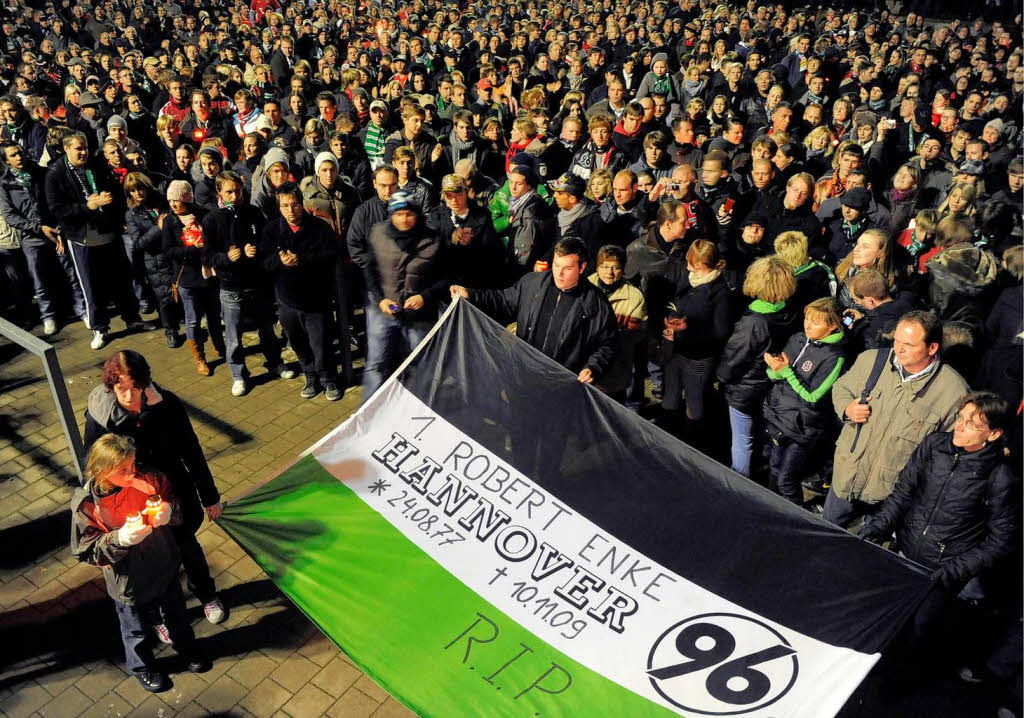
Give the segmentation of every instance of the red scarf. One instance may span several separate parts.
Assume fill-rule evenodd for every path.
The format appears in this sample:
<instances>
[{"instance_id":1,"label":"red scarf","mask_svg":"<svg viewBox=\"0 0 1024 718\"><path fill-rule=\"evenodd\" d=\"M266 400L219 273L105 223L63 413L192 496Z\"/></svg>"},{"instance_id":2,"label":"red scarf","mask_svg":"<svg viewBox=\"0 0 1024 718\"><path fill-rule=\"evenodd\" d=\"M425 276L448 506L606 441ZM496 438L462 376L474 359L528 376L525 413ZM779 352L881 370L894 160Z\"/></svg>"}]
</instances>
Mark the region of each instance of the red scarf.
<instances>
[{"instance_id":1,"label":"red scarf","mask_svg":"<svg viewBox=\"0 0 1024 718\"><path fill-rule=\"evenodd\" d=\"M511 170L511 161L515 155L521 152L525 152L526 148L537 138L535 137L525 140L521 143L511 142L506 155L506 174Z\"/></svg>"}]
</instances>

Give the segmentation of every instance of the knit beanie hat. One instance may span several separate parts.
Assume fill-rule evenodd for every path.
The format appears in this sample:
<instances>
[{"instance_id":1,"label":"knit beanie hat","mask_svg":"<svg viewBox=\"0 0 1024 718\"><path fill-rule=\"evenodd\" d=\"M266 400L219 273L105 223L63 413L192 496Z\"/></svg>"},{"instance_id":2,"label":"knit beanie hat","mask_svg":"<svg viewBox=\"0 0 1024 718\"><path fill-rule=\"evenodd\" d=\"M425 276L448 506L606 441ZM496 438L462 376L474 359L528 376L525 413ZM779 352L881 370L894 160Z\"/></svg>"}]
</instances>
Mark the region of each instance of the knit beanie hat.
<instances>
[{"instance_id":1,"label":"knit beanie hat","mask_svg":"<svg viewBox=\"0 0 1024 718\"><path fill-rule=\"evenodd\" d=\"M168 201L178 201L186 203L192 203L194 199L193 191L191 186L186 180L173 180L168 186L166 196Z\"/></svg>"}]
</instances>

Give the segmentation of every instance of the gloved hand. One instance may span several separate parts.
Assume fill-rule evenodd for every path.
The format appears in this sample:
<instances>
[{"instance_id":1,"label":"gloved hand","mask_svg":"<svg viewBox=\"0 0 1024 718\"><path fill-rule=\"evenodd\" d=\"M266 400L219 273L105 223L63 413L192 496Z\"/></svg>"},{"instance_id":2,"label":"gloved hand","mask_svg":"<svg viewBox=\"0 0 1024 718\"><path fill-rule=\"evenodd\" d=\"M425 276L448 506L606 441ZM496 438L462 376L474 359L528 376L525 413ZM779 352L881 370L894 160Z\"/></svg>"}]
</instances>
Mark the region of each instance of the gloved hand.
<instances>
[{"instance_id":1,"label":"gloved hand","mask_svg":"<svg viewBox=\"0 0 1024 718\"><path fill-rule=\"evenodd\" d=\"M163 500L157 510L150 517L150 522L153 527L163 526L169 523L171 517L172 509L171 505L167 502Z\"/></svg>"},{"instance_id":2,"label":"gloved hand","mask_svg":"<svg viewBox=\"0 0 1024 718\"><path fill-rule=\"evenodd\" d=\"M952 588L959 583L959 578L951 563L947 563L942 565L932 573L931 579L933 583L939 584L945 588Z\"/></svg>"},{"instance_id":3,"label":"gloved hand","mask_svg":"<svg viewBox=\"0 0 1024 718\"><path fill-rule=\"evenodd\" d=\"M880 543L885 537L880 535L880 532L872 526L870 522L865 522L861 528L857 531L857 536L863 540L876 543Z\"/></svg>"},{"instance_id":4,"label":"gloved hand","mask_svg":"<svg viewBox=\"0 0 1024 718\"><path fill-rule=\"evenodd\" d=\"M117 532L117 542L122 546L127 547L136 545L149 536L153 530L152 526L145 524L140 524L134 525L125 523Z\"/></svg>"}]
</instances>

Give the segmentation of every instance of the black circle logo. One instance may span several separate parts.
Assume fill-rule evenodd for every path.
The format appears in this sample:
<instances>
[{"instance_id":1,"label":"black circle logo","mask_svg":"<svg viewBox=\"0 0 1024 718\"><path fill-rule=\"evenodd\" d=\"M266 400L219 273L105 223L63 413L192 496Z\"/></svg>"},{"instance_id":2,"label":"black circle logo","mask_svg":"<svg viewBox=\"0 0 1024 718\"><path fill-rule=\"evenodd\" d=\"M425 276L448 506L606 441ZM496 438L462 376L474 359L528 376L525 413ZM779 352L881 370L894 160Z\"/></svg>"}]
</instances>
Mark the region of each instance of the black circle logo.
<instances>
[{"instance_id":1,"label":"black circle logo","mask_svg":"<svg viewBox=\"0 0 1024 718\"><path fill-rule=\"evenodd\" d=\"M652 647L647 663L647 673L654 689L671 704L689 712L717 716L739 715L761 709L781 699L794 685L799 669L796 651L781 633L759 620L732 613L709 613L695 616L676 623L662 634Z\"/></svg>"}]
</instances>

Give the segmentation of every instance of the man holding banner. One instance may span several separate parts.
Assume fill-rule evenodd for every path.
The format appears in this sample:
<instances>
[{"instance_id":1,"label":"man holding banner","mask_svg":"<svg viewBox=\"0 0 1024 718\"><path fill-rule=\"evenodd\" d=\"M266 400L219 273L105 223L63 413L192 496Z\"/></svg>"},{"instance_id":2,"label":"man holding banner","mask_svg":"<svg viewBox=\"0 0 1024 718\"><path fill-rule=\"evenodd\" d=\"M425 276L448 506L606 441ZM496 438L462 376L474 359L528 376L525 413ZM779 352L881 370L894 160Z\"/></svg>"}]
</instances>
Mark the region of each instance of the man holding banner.
<instances>
[{"instance_id":1,"label":"man holding banner","mask_svg":"<svg viewBox=\"0 0 1024 718\"><path fill-rule=\"evenodd\" d=\"M617 327L614 313L605 295L591 283L580 281L586 268L587 247L582 240L572 237L559 241L555 247L551 272L527 274L511 287L503 290L470 290L455 284L450 289L453 300L457 296L467 299L504 323L515 317L517 336L576 374L580 382L592 383L602 375L614 359L617 346Z\"/></svg>"}]
</instances>

